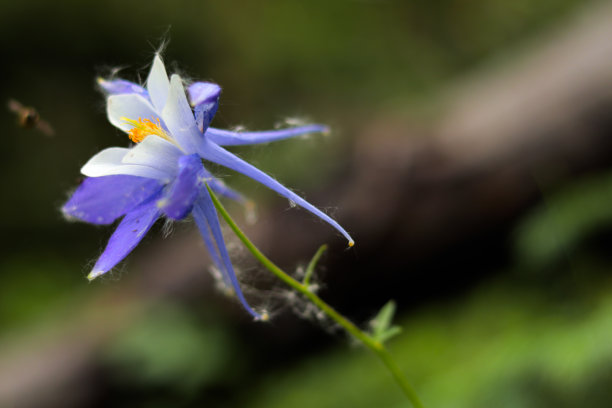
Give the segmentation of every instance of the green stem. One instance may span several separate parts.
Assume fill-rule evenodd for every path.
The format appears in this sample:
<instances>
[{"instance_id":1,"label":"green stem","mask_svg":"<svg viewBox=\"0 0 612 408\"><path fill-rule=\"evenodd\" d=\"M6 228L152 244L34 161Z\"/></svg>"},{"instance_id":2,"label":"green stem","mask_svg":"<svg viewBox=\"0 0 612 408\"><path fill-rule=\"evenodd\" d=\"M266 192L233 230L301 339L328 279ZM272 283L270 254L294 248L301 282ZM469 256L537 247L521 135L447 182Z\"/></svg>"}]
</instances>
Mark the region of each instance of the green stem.
<instances>
[{"instance_id":1,"label":"green stem","mask_svg":"<svg viewBox=\"0 0 612 408\"><path fill-rule=\"evenodd\" d=\"M303 280L302 282L304 286L308 287L316 266L323 253L327 250L327 245L323 244L317 251L311 260L306 269Z\"/></svg>"},{"instance_id":2,"label":"green stem","mask_svg":"<svg viewBox=\"0 0 612 408\"><path fill-rule=\"evenodd\" d=\"M208 185L206 185L216 208L236 235L259 262L281 280L289 286L307 298L321 310L330 318L340 325L351 335L358 340L375 353L387 368L404 393L415 408L422 408L424 407L410 384L405 377L401 370L395 362L383 343L375 340L368 334L359 329L357 326L341 315L314 293L310 291L308 285L301 283L286 273L265 256L246 236L233 220ZM311 262L314 270L314 265L318 259L317 254L322 253L326 248L321 247ZM310 277L307 270L306 277Z\"/></svg>"}]
</instances>

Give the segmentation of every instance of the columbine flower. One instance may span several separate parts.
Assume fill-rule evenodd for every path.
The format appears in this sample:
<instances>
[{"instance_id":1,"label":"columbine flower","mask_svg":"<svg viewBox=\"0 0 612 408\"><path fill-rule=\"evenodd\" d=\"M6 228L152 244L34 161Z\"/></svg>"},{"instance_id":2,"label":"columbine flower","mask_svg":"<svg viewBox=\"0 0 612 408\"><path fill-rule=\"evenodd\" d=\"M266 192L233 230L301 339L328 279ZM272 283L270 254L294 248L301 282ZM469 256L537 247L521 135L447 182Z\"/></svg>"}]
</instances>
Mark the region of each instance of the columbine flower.
<instances>
[{"instance_id":1,"label":"columbine flower","mask_svg":"<svg viewBox=\"0 0 612 408\"><path fill-rule=\"evenodd\" d=\"M120 79L98 81L107 95L107 114L111 123L128 134L135 146L128 148L114 147L103 150L90 159L81 169L86 178L62 209L66 216L95 224L109 224L123 217L88 277L93 279L109 271L132 251L159 217L163 216L178 221L192 214L215 264L220 271L228 287L232 287L247 311L257 318L263 318L249 306L241 291L224 242L217 214L205 183L217 194L240 201L244 200L240 194L227 187L204 168L202 159L225 166L252 178L313 213L340 231L349 241L349 246L353 246L353 241L345 230L328 216L266 174L221 147L223 145L239 145L269 142L307 133L326 131L324 126L312 125L274 131L254 132L234 132L208 127L218 107L220 87L214 83L196 82L188 87L189 103L180 77L174 74L169 80L160 57L156 55L145 87Z\"/></svg>"}]
</instances>

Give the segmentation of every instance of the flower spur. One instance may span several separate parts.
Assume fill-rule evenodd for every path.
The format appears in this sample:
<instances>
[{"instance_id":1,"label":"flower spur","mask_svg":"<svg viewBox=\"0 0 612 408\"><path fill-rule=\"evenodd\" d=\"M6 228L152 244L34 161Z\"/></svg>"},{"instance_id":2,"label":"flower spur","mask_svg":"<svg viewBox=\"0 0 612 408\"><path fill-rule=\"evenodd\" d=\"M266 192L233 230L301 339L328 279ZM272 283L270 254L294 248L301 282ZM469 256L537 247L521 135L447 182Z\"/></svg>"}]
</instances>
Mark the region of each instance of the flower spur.
<instances>
[{"instance_id":1,"label":"flower spur","mask_svg":"<svg viewBox=\"0 0 612 408\"><path fill-rule=\"evenodd\" d=\"M221 147L269 142L307 133L326 131L326 126L312 125L280 130L257 132L234 132L208 127L218 108L220 87L214 83L197 82L188 86L189 103L180 77L173 74L169 80L160 57L156 55L145 87L120 79L97 81L107 94L107 114L110 122L127 133L136 145L130 148L113 147L105 149L92 157L81 169L86 178L62 209L66 216L95 224L109 224L123 217L88 277L94 279L110 270L133 250L159 217L164 216L173 220L180 220L192 214L214 263L221 272L225 283L234 290L237 296L249 313L259 319L263 318L248 305L241 291L225 245L216 211L205 184L220 196L244 202L244 198L215 177L203 166L202 159L219 164L241 173L261 183L327 222L344 235L352 247L353 241L347 232L334 220L266 174Z\"/></svg>"}]
</instances>

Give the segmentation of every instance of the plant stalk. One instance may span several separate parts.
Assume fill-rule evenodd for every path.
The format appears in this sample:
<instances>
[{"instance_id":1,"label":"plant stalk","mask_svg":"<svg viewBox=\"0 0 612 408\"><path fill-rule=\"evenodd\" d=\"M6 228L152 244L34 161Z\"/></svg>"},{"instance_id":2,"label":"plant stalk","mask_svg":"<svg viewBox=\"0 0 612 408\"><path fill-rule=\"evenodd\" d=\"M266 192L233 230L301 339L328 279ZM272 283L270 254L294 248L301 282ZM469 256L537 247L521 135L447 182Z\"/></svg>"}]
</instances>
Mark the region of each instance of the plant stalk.
<instances>
[{"instance_id":1,"label":"plant stalk","mask_svg":"<svg viewBox=\"0 0 612 408\"><path fill-rule=\"evenodd\" d=\"M236 235L259 262L272 273L286 284L307 298L330 318L340 325L351 335L358 340L368 348L379 358L389 371L406 396L415 408L424 408L416 393L391 355L383 343L375 340L367 333L361 330L355 325L339 313L309 289L308 281L304 284L296 280L277 266L262 253L246 236L234 221L213 192L208 185L206 185L216 208ZM315 263L321 253L317 253L310 264ZM306 277L311 278L307 273ZM313 272L309 270L310 274Z\"/></svg>"}]
</instances>

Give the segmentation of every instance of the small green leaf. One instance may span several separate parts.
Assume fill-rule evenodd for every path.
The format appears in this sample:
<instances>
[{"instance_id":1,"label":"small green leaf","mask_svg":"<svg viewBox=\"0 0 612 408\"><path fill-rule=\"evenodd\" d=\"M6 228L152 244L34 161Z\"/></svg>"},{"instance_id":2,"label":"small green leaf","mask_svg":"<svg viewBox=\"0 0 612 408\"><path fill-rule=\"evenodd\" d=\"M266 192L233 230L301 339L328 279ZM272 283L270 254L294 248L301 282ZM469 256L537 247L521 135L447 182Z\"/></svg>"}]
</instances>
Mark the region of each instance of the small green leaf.
<instances>
[{"instance_id":1,"label":"small green leaf","mask_svg":"<svg viewBox=\"0 0 612 408\"><path fill-rule=\"evenodd\" d=\"M385 331L380 334L376 340L382 343L383 343L402 332L402 328L399 326L392 326Z\"/></svg>"},{"instance_id":2,"label":"small green leaf","mask_svg":"<svg viewBox=\"0 0 612 408\"><path fill-rule=\"evenodd\" d=\"M372 330L371 332L374 339L382 343L401 332L401 327L391 325L396 309L396 305L394 301L390 299L381 309L375 318L370 323Z\"/></svg>"}]
</instances>

